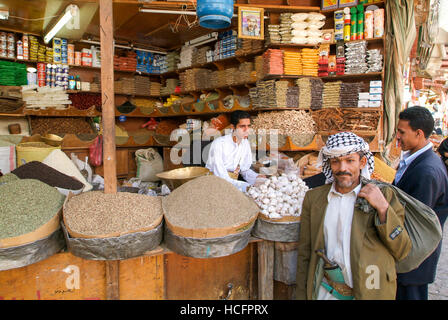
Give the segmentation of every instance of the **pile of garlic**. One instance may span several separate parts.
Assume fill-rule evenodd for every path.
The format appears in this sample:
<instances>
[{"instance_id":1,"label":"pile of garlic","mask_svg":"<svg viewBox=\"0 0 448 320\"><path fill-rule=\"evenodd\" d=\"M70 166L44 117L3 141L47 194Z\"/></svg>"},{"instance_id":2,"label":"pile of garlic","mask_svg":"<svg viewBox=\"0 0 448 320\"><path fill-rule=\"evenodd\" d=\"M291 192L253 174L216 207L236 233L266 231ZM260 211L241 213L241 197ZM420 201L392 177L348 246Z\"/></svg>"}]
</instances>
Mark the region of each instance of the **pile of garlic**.
<instances>
[{"instance_id":1,"label":"pile of garlic","mask_svg":"<svg viewBox=\"0 0 448 320\"><path fill-rule=\"evenodd\" d=\"M257 204L260 208L262 214L272 219L278 219L287 216L300 216L302 208L302 204L306 193L309 189L303 181L295 174L282 174L280 177L273 176L268 179L262 184L256 187L254 186L248 189L247 193Z\"/></svg>"}]
</instances>

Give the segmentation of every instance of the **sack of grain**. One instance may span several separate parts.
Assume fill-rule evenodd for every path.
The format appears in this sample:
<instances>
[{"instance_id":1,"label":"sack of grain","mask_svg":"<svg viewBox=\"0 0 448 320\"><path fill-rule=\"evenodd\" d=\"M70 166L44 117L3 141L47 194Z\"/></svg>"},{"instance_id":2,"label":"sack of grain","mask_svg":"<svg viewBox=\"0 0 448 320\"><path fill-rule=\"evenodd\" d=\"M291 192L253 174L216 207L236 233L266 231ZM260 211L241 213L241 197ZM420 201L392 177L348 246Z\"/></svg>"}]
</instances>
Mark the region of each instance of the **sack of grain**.
<instances>
[{"instance_id":1,"label":"sack of grain","mask_svg":"<svg viewBox=\"0 0 448 320\"><path fill-rule=\"evenodd\" d=\"M10 172L16 168L16 154L15 145L12 143L6 141L0 140L0 171L2 174L6 174Z\"/></svg>"},{"instance_id":2,"label":"sack of grain","mask_svg":"<svg viewBox=\"0 0 448 320\"><path fill-rule=\"evenodd\" d=\"M230 183L223 179L215 176L203 176L190 181L177 188L162 201L163 210L167 227L165 231L165 240L168 247L177 253L188 256L201 258L218 257L232 254L244 249L248 242L251 230L258 215L259 209L255 203Z\"/></svg>"},{"instance_id":3,"label":"sack of grain","mask_svg":"<svg viewBox=\"0 0 448 320\"><path fill-rule=\"evenodd\" d=\"M136 257L156 248L161 243L163 232L163 217L160 197L155 197L126 192L120 192L113 194L106 194L101 191L93 191L74 196L70 194L67 198L63 210L63 221L62 226L70 253L85 259L98 260L121 260Z\"/></svg>"},{"instance_id":4,"label":"sack of grain","mask_svg":"<svg viewBox=\"0 0 448 320\"><path fill-rule=\"evenodd\" d=\"M137 165L137 170L136 177L146 182L154 182L161 180L157 176L157 174L163 172L163 160L159 153L158 153L156 149L152 148L146 149L140 149L135 152L136 163Z\"/></svg>"}]
</instances>

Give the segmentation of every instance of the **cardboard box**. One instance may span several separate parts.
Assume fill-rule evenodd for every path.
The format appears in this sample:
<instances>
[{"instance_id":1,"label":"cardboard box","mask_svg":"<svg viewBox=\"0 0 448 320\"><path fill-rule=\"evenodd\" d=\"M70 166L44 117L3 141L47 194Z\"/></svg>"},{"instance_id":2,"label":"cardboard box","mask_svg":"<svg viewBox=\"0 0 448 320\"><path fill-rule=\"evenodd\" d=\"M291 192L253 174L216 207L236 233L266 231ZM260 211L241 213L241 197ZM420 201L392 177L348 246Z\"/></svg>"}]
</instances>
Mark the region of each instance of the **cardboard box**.
<instances>
[{"instance_id":1,"label":"cardboard box","mask_svg":"<svg viewBox=\"0 0 448 320\"><path fill-rule=\"evenodd\" d=\"M369 101L368 107L373 108L377 108L381 107L381 105L382 101Z\"/></svg>"},{"instance_id":2,"label":"cardboard box","mask_svg":"<svg viewBox=\"0 0 448 320\"><path fill-rule=\"evenodd\" d=\"M361 100L369 100L370 98L370 93L368 92L360 92L358 97L360 101Z\"/></svg>"},{"instance_id":3,"label":"cardboard box","mask_svg":"<svg viewBox=\"0 0 448 320\"><path fill-rule=\"evenodd\" d=\"M372 101L381 101L382 99L382 94L370 94L369 100Z\"/></svg>"},{"instance_id":4,"label":"cardboard box","mask_svg":"<svg viewBox=\"0 0 448 320\"><path fill-rule=\"evenodd\" d=\"M377 88L379 87L371 87L370 90L370 94L380 94L382 93L382 89L381 87Z\"/></svg>"},{"instance_id":5,"label":"cardboard box","mask_svg":"<svg viewBox=\"0 0 448 320\"><path fill-rule=\"evenodd\" d=\"M358 100L358 107L369 107L369 100Z\"/></svg>"},{"instance_id":6,"label":"cardboard box","mask_svg":"<svg viewBox=\"0 0 448 320\"><path fill-rule=\"evenodd\" d=\"M370 88L375 87L382 87L382 81L380 80L373 80L371 81L370 82Z\"/></svg>"}]
</instances>

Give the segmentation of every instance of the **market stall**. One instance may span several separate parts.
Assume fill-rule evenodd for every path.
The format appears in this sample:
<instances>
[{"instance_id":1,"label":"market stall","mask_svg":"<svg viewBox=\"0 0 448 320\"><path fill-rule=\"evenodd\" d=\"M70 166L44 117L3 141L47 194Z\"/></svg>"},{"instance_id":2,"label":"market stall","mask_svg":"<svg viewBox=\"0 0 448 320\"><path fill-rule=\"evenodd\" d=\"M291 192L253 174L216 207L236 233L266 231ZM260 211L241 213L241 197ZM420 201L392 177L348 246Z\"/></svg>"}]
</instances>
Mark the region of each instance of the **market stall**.
<instances>
[{"instance_id":1,"label":"market stall","mask_svg":"<svg viewBox=\"0 0 448 320\"><path fill-rule=\"evenodd\" d=\"M332 2L310 1L236 1L230 9L239 15L216 30L206 29L198 2L199 23L184 11L195 12L193 3L124 1L78 1L74 7L66 1L47 0L37 12L28 12L25 1L0 1L8 6L9 19L0 20L0 155L7 154L7 162L0 156L0 199L10 199L0 227L0 299L288 299L293 298L301 207L308 186L302 180L322 172L316 165L316 155L330 134L349 130L365 138L373 152L377 152L378 169L374 178L389 182L394 171L379 158L385 146L383 133L388 1L339 1ZM225 180L212 176L204 167L203 149L211 137L222 134L229 128L229 114L236 110L249 111L256 135L248 137L255 156L254 170L268 177L265 182L242 193ZM61 17L68 15L67 25L56 32L50 32L56 21L41 23L36 19L49 12ZM259 12L260 33L243 24L244 10ZM26 209L31 197L38 207L37 221ZM177 133L190 142L173 138Z\"/></svg>"}]
</instances>

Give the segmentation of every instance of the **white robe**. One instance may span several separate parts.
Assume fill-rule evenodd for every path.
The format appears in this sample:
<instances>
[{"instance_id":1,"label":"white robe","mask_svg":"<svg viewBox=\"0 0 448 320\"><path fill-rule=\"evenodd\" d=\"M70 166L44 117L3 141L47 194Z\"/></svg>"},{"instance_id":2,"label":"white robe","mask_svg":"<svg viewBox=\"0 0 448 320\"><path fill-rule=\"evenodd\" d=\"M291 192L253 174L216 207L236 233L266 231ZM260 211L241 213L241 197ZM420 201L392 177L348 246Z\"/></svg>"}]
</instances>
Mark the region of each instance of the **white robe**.
<instances>
[{"instance_id":1,"label":"white robe","mask_svg":"<svg viewBox=\"0 0 448 320\"><path fill-rule=\"evenodd\" d=\"M345 194L341 194L335 190L335 184L334 182L328 195L328 204L325 215L324 222L324 232L326 256L332 261L339 265L343 274L345 282L349 287L353 288L353 280L351 271L350 252L350 245L352 221L353 217L355 201L361 189L361 183L350 192ZM338 300L321 285L319 289L318 300Z\"/></svg>"},{"instance_id":2,"label":"white robe","mask_svg":"<svg viewBox=\"0 0 448 320\"><path fill-rule=\"evenodd\" d=\"M212 143L210 149L207 161L206 166L213 174L222 178L231 183L241 191L245 192L248 186L254 184L258 174L249 168L252 166L252 153L248 139L244 139L238 144L233 141L232 133L215 139ZM240 172L243 178L246 182L237 180L230 178L228 172L234 172L239 164L240 166Z\"/></svg>"}]
</instances>

